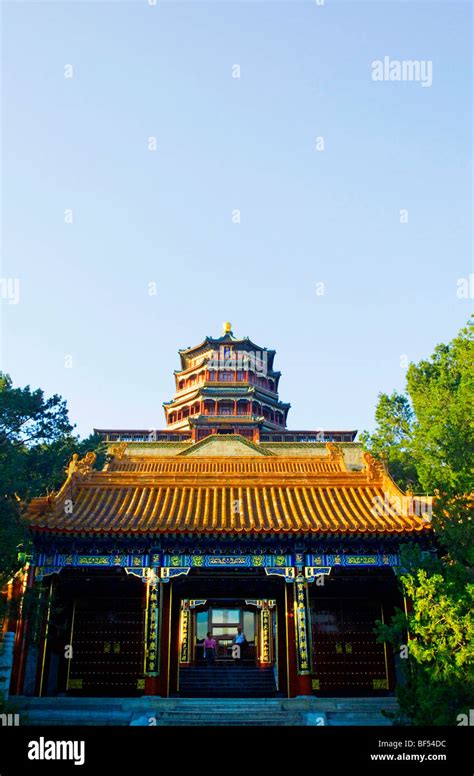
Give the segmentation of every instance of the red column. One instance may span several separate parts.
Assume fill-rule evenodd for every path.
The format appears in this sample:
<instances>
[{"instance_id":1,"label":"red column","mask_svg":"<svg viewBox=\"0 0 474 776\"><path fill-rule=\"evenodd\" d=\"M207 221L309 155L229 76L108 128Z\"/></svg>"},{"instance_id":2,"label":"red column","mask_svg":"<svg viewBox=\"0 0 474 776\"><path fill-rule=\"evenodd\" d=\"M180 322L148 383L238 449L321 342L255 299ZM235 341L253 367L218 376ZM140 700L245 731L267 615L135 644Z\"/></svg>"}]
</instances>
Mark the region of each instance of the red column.
<instances>
[{"instance_id":1,"label":"red column","mask_svg":"<svg viewBox=\"0 0 474 776\"><path fill-rule=\"evenodd\" d=\"M170 590L171 602L170 635L169 643L170 647L169 668L169 695L173 695L178 689L179 655L179 625L180 603L180 598L176 595L170 583L171 591Z\"/></svg>"},{"instance_id":2,"label":"red column","mask_svg":"<svg viewBox=\"0 0 474 776\"><path fill-rule=\"evenodd\" d=\"M162 584L162 599L161 622L160 645L160 675L158 678L159 694L164 697L169 697L169 678L170 656L171 622L172 591L170 582Z\"/></svg>"},{"instance_id":3,"label":"red column","mask_svg":"<svg viewBox=\"0 0 474 776\"><path fill-rule=\"evenodd\" d=\"M286 629L287 674L287 689L288 697L295 697L297 694L296 690L297 674L296 651L296 640L294 618L294 600L293 585L285 582L285 607Z\"/></svg>"},{"instance_id":4,"label":"red column","mask_svg":"<svg viewBox=\"0 0 474 776\"><path fill-rule=\"evenodd\" d=\"M312 696L311 676L298 676L296 686L297 691L296 691L295 695L302 696L300 695Z\"/></svg>"},{"instance_id":5,"label":"red column","mask_svg":"<svg viewBox=\"0 0 474 776\"><path fill-rule=\"evenodd\" d=\"M24 596L27 590L32 588L34 583L34 567L30 566L24 570L24 576L19 587L18 594L21 598L16 631L14 661L11 686L13 694L21 694L23 686L26 665L29 631L29 620L24 611Z\"/></svg>"},{"instance_id":6,"label":"red column","mask_svg":"<svg viewBox=\"0 0 474 776\"><path fill-rule=\"evenodd\" d=\"M19 627L19 619L15 610L18 603L18 582L16 578L9 580L5 589L1 593L6 599L6 613L2 624L2 628L0 635L2 636L7 632L15 632L13 663L10 684L10 694L16 694L16 679L18 671L18 664L16 650Z\"/></svg>"},{"instance_id":7,"label":"red column","mask_svg":"<svg viewBox=\"0 0 474 776\"><path fill-rule=\"evenodd\" d=\"M43 615L43 620L40 627L41 628L40 635L36 676L36 693L40 696L46 695L47 677L47 670L48 646L50 622L54 592L55 578L52 576L46 578L46 585L43 584L44 588L41 599L42 603L39 604L39 610ZM43 606L45 607L43 612Z\"/></svg>"}]
</instances>

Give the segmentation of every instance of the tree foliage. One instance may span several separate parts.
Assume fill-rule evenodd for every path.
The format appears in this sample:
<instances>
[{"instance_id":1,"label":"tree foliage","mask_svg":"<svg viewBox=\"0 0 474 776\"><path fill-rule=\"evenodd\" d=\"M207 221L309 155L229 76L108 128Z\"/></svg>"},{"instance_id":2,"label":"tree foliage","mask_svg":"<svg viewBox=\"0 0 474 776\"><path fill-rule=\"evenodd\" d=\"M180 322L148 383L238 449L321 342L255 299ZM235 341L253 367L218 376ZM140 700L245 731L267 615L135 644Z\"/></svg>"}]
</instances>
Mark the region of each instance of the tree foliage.
<instances>
[{"instance_id":1,"label":"tree foliage","mask_svg":"<svg viewBox=\"0 0 474 776\"><path fill-rule=\"evenodd\" d=\"M29 546L29 540L21 514L30 499L36 496L48 494L59 488L65 477L65 468L73 453L78 452L81 456L90 449L99 453L98 464L104 459L104 447L98 435L93 435L81 441L73 432L74 428L69 420L66 402L58 395L47 398L41 389L32 390L29 386L22 388L13 387L11 377L0 372L0 589L11 575L19 568L23 559L20 549L25 553Z\"/></svg>"},{"instance_id":2,"label":"tree foliage","mask_svg":"<svg viewBox=\"0 0 474 776\"><path fill-rule=\"evenodd\" d=\"M360 436L361 442L373 455L386 463L395 482L402 488L410 487L417 491L421 487L411 448L411 442L415 417L409 398L394 391L391 395L380 393L375 413L377 428L373 435L363 431Z\"/></svg>"},{"instance_id":3,"label":"tree foliage","mask_svg":"<svg viewBox=\"0 0 474 776\"><path fill-rule=\"evenodd\" d=\"M400 581L403 592L411 601L411 612L398 611L390 624L378 626L379 637L390 641L397 651L403 646L408 633L407 660L400 660L405 679L397 688L402 717L416 724L455 724L458 715L474 706L474 630L472 613L474 600L474 524L473 515L474 493L473 465L474 461L474 425L472 419L474 400L473 370L474 350L472 326L466 326L450 344L437 346L431 358L409 366L407 374L406 393L380 394L376 412L377 427L373 434L363 434L363 443L370 452L386 463L391 474L400 486L419 488L434 494L432 524L438 549L437 557L428 556L416 545L407 545L402 550Z\"/></svg>"}]
</instances>

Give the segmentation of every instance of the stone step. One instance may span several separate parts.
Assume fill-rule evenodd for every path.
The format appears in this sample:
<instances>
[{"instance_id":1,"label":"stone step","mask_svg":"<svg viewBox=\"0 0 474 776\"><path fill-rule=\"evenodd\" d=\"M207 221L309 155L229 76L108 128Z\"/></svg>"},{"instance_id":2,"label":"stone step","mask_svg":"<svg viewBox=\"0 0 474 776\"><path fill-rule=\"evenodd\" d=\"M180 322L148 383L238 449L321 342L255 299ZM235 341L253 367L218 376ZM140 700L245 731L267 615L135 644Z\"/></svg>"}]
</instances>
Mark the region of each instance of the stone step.
<instances>
[{"instance_id":1,"label":"stone step","mask_svg":"<svg viewBox=\"0 0 474 776\"><path fill-rule=\"evenodd\" d=\"M70 710L66 712L63 710L56 712L51 709L46 710L29 710L24 713L20 713L20 725L86 726L95 726L99 725L110 726L128 726L132 717L131 712L102 712L95 710L92 711Z\"/></svg>"},{"instance_id":2,"label":"stone step","mask_svg":"<svg viewBox=\"0 0 474 776\"><path fill-rule=\"evenodd\" d=\"M255 683L274 684L274 676L260 676L224 677L217 677L205 675L192 675L190 676L180 676L180 684L185 683L194 683L203 682L221 684L251 684Z\"/></svg>"},{"instance_id":3,"label":"stone step","mask_svg":"<svg viewBox=\"0 0 474 776\"><path fill-rule=\"evenodd\" d=\"M303 725L308 724L304 713L291 713L284 710L264 713L228 711L212 712L188 712L184 710L158 713L152 710L148 713L135 715L125 712L111 714L76 710L67 712L43 711L32 711L20 715L20 724L33 725L51 724L56 725L95 725L120 726L132 724L150 726L150 718L157 726L168 725L174 726L183 724L208 726L223 725L227 726L238 725ZM335 726L352 726L356 725L375 726L391 726L391 721L381 715L350 715L318 714L313 712L312 717L325 718L326 725ZM322 724L314 720L312 724Z\"/></svg>"},{"instance_id":4,"label":"stone step","mask_svg":"<svg viewBox=\"0 0 474 776\"><path fill-rule=\"evenodd\" d=\"M199 691L200 689L210 691L217 697L222 696L228 697L228 693L232 691L238 693L241 697L245 697L245 693L253 691L275 692L275 687L267 685L254 685L242 687L231 685L215 687L214 685L210 684L199 683L199 684L180 685L180 696L184 692L193 690L195 692Z\"/></svg>"},{"instance_id":5,"label":"stone step","mask_svg":"<svg viewBox=\"0 0 474 776\"><path fill-rule=\"evenodd\" d=\"M368 713L360 710L358 713L341 711L340 713L331 712L326 714L327 718L328 724L332 726L355 726L359 725L370 726L392 726L391 720L384 716L381 711Z\"/></svg>"},{"instance_id":6,"label":"stone step","mask_svg":"<svg viewBox=\"0 0 474 776\"><path fill-rule=\"evenodd\" d=\"M227 686L252 686L256 685L267 686L274 686L275 683L273 679L255 677L248 679L243 678L240 680L214 679L207 677L181 677L180 679L179 686L188 685L198 685L203 684L226 687Z\"/></svg>"},{"instance_id":7,"label":"stone step","mask_svg":"<svg viewBox=\"0 0 474 776\"><path fill-rule=\"evenodd\" d=\"M301 713L289 713L283 710L276 710L262 714L251 710L243 711L229 710L225 713L208 710L189 712L182 710L162 712L158 713L152 710L141 714L120 713L108 714L96 711L89 711L71 710L67 712L49 710L32 711L20 716L21 724L28 725L81 726L101 725L114 726L134 725L147 726L179 726L186 725L199 726L207 726L265 725L269 726L290 725L305 725L305 715Z\"/></svg>"},{"instance_id":8,"label":"stone step","mask_svg":"<svg viewBox=\"0 0 474 776\"><path fill-rule=\"evenodd\" d=\"M274 684L274 677L268 677L253 676L249 677L220 677L198 676L180 676L180 684L187 683L187 684L196 683L212 683L220 685L245 684L245 685L258 684Z\"/></svg>"},{"instance_id":9,"label":"stone step","mask_svg":"<svg viewBox=\"0 0 474 776\"><path fill-rule=\"evenodd\" d=\"M154 718L157 726L171 725L176 726L196 725L213 726L271 726L320 725L322 721L331 726L365 725L390 726L392 722L381 714L381 709L394 710L398 707L394 698L328 699L305 697L290 699L284 698L230 699L174 698L168 699L156 697L126 698L117 699L58 697L39 698L11 697L9 711L20 714L20 725L59 725L63 726L86 725L135 725L150 726L149 718Z\"/></svg>"},{"instance_id":10,"label":"stone step","mask_svg":"<svg viewBox=\"0 0 474 776\"><path fill-rule=\"evenodd\" d=\"M227 707L227 699L223 697L211 700L195 698L184 699L180 698L165 698L158 696L144 696L133 698L110 698L59 696L33 697L19 696L10 696L10 702L13 711L17 708L51 708L58 709L100 707L107 711L120 710L124 708L175 707L182 707L191 708L195 706L203 707L207 704L213 708L220 706ZM261 707L270 707L277 706L322 708L327 709L330 713L343 711L348 714L352 711L358 713L361 709L368 713L371 709L376 711L381 708L396 709L397 705L396 699L391 697L381 698L319 698L306 696L289 699L285 698L237 699L233 700L233 705Z\"/></svg>"},{"instance_id":11,"label":"stone step","mask_svg":"<svg viewBox=\"0 0 474 776\"><path fill-rule=\"evenodd\" d=\"M180 674L189 673L189 674L202 673L212 673L222 675L227 674L225 675L233 674L237 675L246 674L273 674L273 669L270 667L246 666L230 666L226 667L210 666L185 666L180 668Z\"/></svg>"},{"instance_id":12,"label":"stone step","mask_svg":"<svg viewBox=\"0 0 474 776\"><path fill-rule=\"evenodd\" d=\"M249 674L273 674L273 669L268 667L248 666L230 666L226 667L206 666L185 666L180 668L180 673L212 673L222 675L226 674L228 675L232 673L236 675Z\"/></svg>"},{"instance_id":13,"label":"stone step","mask_svg":"<svg viewBox=\"0 0 474 776\"><path fill-rule=\"evenodd\" d=\"M274 686L274 680L265 678L254 677L251 679L246 679L244 678L239 681L230 679L216 680L206 677L181 677L179 684L180 686L187 685L195 685L204 684L216 686L252 686L256 685L267 686Z\"/></svg>"},{"instance_id":14,"label":"stone step","mask_svg":"<svg viewBox=\"0 0 474 776\"><path fill-rule=\"evenodd\" d=\"M238 666L230 666L223 669L213 666L198 667L194 666L180 669L179 694L183 697L191 697L210 698L219 697L236 698L241 697L252 698L270 696L275 696L276 689L273 669L266 668Z\"/></svg>"},{"instance_id":15,"label":"stone step","mask_svg":"<svg viewBox=\"0 0 474 776\"><path fill-rule=\"evenodd\" d=\"M239 727L243 726L254 727L265 727L276 726L274 727L302 726L301 720L292 720L286 716L278 720L267 720L266 718L256 719L252 718L247 720L243 720L235 719L231 722L224 721L217 717L210 722L208 721L204 722L200 720L196 721L190 721L186 718L180 718L169 722L158 723L157 727L165 726L169 725L175 727L189 727L193 726L208 727L222 727L226 726Z\"/></svg>"}]
</instances>

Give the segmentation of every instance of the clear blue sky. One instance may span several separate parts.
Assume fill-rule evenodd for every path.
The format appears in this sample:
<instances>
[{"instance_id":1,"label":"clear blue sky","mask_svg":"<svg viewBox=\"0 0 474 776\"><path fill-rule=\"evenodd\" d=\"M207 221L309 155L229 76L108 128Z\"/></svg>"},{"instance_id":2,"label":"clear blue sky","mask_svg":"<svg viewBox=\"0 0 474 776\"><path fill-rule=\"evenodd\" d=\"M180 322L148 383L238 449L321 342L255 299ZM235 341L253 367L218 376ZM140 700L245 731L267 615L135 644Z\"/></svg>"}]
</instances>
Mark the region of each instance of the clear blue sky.
<instances>
[{"instance_id":1,"label":"clear blue sky","mask_svg":"<svg viewBox=\"0 0 474 776\"><path fill-rule=\"evenodd\" d=\"M371 428L377 392L403 388L405 375L399 359L428 357L436 343L450 340L467 320L473 301L456 297L457 281L471 273L471 4L454 2L298 2L162 2L74 2L3 2L3 195L2 276L21 279L19 304L2 299L2 367L16 383L63 394L81 436L97 427L162 428L162 401L172 398L178 349L220 334L222 321L231 320L235 333L277 350L282 401L290 401L289 428ZM416 82L373 82L371 61L385 58L433 61L433 85L427 88ZM147 150L148 137L157 136L157 152ZM315 150L316 137L324 137L325 151ZM241 224L232 223L232 210L241 210ZM157 282L157 296L148 296L148 283ZM234 64L241 65L241 79L231 78ZM73 224L63 223L66 209L73 210ZM408 209L408 223L400 224L400 209ZM73 79L63 77L67 64L73 65ZM319 282L326 284L323 297L315 291ZM73 368L63 366L71 354Z\"/></svg>"}]
</instances>

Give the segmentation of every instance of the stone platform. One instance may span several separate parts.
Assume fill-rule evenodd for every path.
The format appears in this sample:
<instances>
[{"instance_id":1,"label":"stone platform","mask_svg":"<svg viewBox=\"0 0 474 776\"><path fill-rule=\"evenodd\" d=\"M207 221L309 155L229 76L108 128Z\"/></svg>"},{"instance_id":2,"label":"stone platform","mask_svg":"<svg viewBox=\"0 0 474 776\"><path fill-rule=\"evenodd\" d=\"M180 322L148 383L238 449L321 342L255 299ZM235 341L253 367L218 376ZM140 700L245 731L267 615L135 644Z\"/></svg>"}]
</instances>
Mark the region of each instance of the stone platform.
<instances>
[{"instance_id":1,"label":"stone platform","mask_svg":"<svg viewBox=\"0 0 474 776\"><path fill-rule=\"evenodd\" d=\"M119 726L350 726L391 726L391 721L382 715L382 710L397 711L396 698L337 698L323 699L304 697L290 699L284 698L165 698L156 697L124 698L31 697L12 696L8 705L8 712L19 714L19 725L92 726L96 725Z\"/></svg>"}]
</instances>

